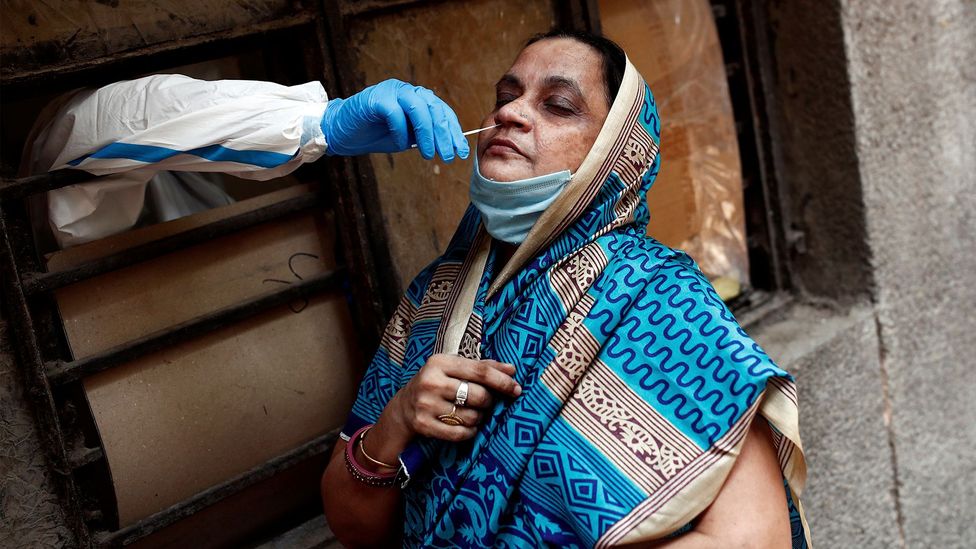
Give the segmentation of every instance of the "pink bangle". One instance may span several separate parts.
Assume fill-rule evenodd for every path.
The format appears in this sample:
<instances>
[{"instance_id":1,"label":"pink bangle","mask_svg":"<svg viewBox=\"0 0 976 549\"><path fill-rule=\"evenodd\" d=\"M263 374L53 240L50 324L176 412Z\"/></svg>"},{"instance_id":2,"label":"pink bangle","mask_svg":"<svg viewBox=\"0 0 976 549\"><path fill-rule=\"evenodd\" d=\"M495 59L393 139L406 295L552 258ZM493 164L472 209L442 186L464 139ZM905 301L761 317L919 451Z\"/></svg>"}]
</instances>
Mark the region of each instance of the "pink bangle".
<instances>
[{"instance_id":1,"label":"pink bangle","mask_svg":"<svg viewBox=\"0 0 976 549\"><path fill-rule=\"evenodd\" d=\"M359 463L355 456L355 446L365 432L373 425L369 424L362 427L351 436L344 452L346 468L355 479L368 485L376 487L386 487L393 486L397 475L396 471L384 474L378 474L369 470Z\"/></svg>"}]
</instances>

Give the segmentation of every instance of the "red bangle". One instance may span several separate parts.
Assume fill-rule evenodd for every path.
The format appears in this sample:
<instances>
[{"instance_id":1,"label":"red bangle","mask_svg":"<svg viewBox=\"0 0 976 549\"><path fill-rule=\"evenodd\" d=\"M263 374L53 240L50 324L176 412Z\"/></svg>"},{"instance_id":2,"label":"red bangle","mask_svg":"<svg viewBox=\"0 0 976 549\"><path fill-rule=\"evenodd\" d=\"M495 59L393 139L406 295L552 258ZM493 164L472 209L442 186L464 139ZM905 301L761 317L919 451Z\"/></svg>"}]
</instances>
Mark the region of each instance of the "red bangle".
<instances>
[{"instance_id":1,"label":"red bangle","mask_svg":"<svg viewBox=\"0 0 976 549\"><path fill-rule=\"evenodd\" d=\"M359 463L355 456L355 445L361 438L363 433L373 425L369 424L362 427L351 436L344 452L346 468L355 479L368 485L376 487L386 487L393 486L397 475L396 471L390 473L382 474L375 473L369 470Z\"/></svg>"}]
</instances>

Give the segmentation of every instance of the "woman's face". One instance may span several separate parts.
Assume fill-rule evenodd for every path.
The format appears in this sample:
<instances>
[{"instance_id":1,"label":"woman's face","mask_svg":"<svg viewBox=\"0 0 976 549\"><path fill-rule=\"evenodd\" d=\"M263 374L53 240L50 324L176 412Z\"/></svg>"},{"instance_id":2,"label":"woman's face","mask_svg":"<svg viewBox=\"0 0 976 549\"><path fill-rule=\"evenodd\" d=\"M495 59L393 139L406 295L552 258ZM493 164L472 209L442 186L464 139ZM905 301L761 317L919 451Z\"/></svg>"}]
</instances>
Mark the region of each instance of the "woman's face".
<instances>
[{"instance_id":1,"label":"woman's face","mask_svg":"<svg viewBox=\"0 0 976 549\"><path fill-rule=\"evenodd\" d=\"M500 125L479 135L477 151L481 175L497 181L512 181L567 170L576 171L594 142L608 114L609 106L605 93L601 58L594 49L573 39L553 38L539 41L525 48L508 71L496 84L496 107L484 120L483 126Z\"/></svg>"}]
</instances>

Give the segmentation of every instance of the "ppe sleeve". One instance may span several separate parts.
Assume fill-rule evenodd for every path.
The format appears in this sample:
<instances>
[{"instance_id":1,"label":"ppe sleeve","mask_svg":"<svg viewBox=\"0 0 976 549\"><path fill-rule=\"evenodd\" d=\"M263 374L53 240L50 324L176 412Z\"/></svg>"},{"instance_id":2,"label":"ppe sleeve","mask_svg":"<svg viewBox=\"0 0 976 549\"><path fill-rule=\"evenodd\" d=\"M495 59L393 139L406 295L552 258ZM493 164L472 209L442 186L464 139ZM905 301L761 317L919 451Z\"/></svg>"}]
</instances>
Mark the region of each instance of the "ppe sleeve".
<instances>
[{"instance_id":1,"label":"ppe sleeve","mask_svg":"<svg viewBox=\"0 0 976 549\"><path fill-rule=\"evenodd\" d=\"M316 160L325 152L326 145L320 124L328 99L319 81L290 87L267 82L239 80L203 81L180 75L155 75L80 92L64 105L34 143L34 172L68 168L82 169L99 176L145 169L151 165L154 171L224 172L248 179L267 180L287 174L303 163Z\"/></svg>"}]
</instances>

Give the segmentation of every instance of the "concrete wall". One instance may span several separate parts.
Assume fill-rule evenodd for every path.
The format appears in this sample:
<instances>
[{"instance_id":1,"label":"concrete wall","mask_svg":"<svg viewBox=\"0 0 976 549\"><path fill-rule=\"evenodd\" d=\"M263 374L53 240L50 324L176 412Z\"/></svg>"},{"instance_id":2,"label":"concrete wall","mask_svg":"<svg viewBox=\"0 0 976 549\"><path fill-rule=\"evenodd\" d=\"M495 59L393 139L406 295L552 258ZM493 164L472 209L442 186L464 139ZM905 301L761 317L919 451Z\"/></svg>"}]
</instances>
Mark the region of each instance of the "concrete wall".
<instances>
[{"instance_id":1,"label":"concrete wall","mask_svg":"<svg viewBox=\"0 0 976 549\"><path fill-rule=\"evenodd\" d=\"M906 542L909 546L971 547L976 534L973 510L976 505L976 378L973 374L976 339L972 312L976 307L976 140L976 3L970 0L886 1L844 2L844 21L860 168L876 289L874 299L881 329L882 367L889 379L891 422L901 518Z\"/></svg>"},{"instance_id":2,"label":"concrete wall","mask_svg":"<svg viewBox=\"0 0 976 549\"><path fill-rule=\"evenodd\" d=\"M831 306L817 312L800 305L757 324L752 332L774 357L797 374L800 387L802 425L811 475L805 499L815 544L824 547L969 547L976 535L972 509L976 504L976 377L969 371L976 355L976 322L970 312L976 307L976 198L976 2L965 0L842 1L769 3L761 16L767 18L764 71L771 108L775 159L787 224L806 235L807 251L791 257L791 271L801 299Z\"/></svg>"}]
</instances>

